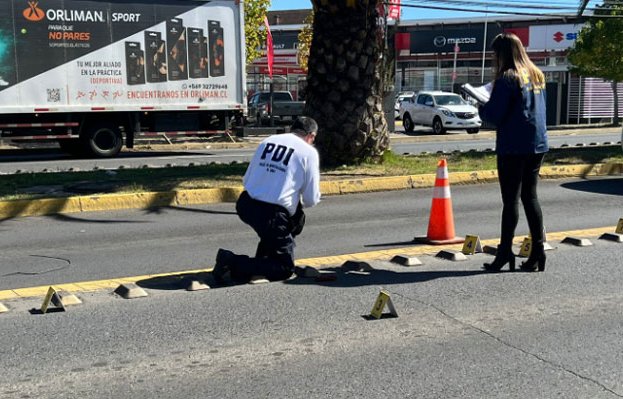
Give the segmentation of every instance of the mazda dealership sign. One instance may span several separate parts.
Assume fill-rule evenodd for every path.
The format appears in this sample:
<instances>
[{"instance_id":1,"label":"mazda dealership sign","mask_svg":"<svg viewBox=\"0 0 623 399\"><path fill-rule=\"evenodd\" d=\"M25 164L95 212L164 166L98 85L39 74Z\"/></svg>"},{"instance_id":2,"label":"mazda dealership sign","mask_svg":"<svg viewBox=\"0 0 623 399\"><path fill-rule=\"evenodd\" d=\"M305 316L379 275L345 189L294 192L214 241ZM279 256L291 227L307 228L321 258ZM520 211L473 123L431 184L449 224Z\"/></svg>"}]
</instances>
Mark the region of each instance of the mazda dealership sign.
<instances>
[{"instance_id":1,"label":"mazda dealership sign","mask_svg":"<svg viewBox=\"0 0 623 399\"><path fill-rule=\"evenodd\" d=\"M477 51L481 52L483 48L484 32L484 24L476 28L460 29L441 29L437 28L429 30L415 31L410 32L410 54L453 52L456 45L460 47L461 52ZM497 34L501 33L501 29L495 24L490 24L487 28L487 49L492 40Z\"/></svg>"}]
</instances>

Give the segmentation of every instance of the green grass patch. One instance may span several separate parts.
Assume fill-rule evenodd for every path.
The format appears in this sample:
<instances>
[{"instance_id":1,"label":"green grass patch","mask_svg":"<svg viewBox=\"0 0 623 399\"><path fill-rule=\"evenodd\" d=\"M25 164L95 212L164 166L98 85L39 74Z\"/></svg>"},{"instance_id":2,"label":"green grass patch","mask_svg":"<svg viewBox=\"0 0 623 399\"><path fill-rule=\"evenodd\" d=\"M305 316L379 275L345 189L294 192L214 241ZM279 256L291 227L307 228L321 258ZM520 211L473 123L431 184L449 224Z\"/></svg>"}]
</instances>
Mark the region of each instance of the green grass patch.
<instances>
[{"instance_id":1,"label":"green grass patch","mask_svg":"<svg viewBox=\"0 0 623 399\"><path fill-rule=\"evenodd\" d=\"M0 176L0 200L25 199L107 193L127 193L147 191L167 191L183 189L224 187L240 185L247 166L247 163L233 163L228 165L216 164L198 166L143 169L119 169L112 171L97 170L87 172L27 173ZM381 163L372 163L366 162L353 166L346 166L322 171L322 178L326 180L345 178L356 178L427 174L435 173L438 160L443 157L447 158L449 173L455 172L496 169L496 158L494 152L469 152L446 154L429 154L409 156L400 155L387 151ZM623 154L622 147L618 146L578 147L551 150L545 157L544 165L587 164L613 162L623 162Z\"/></svg>"}]
</instances>

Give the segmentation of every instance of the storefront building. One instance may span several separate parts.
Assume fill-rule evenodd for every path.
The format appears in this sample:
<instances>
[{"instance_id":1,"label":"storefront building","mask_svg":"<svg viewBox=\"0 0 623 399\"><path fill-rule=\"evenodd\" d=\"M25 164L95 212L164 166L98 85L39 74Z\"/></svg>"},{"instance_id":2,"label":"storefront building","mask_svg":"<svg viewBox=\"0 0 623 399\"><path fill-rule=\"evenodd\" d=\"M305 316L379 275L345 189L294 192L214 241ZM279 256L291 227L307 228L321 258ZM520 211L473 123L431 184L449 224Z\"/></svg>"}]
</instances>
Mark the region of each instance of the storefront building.
<instances>
[{"instance_id":1,"label":"storefront building","mask_svg":"<svg viewBox=\"0 0 623 399\"><path fill-rule=\"evenodd\" d=\"M303 100L306 83L306 71L301 68L298 61L298 35L304 26L303 21L312 10L293 10L289 11L268 12L268 17L272 32L274 54L273 65L273 82L275 91L291 91L294 100ZM248 97L257 91L268 91L270 82L268 70L267 56L262 56L247 67L247 85Z\"/></svg>"},{"instance_id":2,"label":"storefront building","mask_svg":"<svg viewBox=\"0 0 623 399\"><path fill-rule=\"evenodd\" d=\"M545 73L547 86L548 125L575 124L609 122L613 116L613 103L611 83L595 78L579 77L570 73L567 55L585 21L570 16L569 18L551 17L532 18L512 17L497 17L450 20L444 23L438 20L422 21L401 21L398 26L396 36L397 67L396 76L396 86L399 91L439 90L459 92L460 84L467 83L478 85L491 81L493 77L490 44L496 35L503 32L513 32L521 39L531 60ZM620 100L621 108L619 112L623 112L623 105Z\"/></svg>"},{"instance_id":3,"label":"storefront building","mask_svg":"<svg viewBox=\"0 0 623 399\"><path fill-rule=\"evenodd\" d=\"M610 122L614 114L611 84L598 78L582 77L570 73L567 55L584 23L583 19L571 15L567 17L540 17L502 16L441 20L409 20L399 21L395 29L396 69L395 92L405 91L438 90L459 92L460 84L467 83L478 85L491 81L493 77L491 59L490 43L496 35L502 32L513 32L521 39L531 60L546 74L548 110L548 125L581 124L589 123ZM297 57L298 51L298 34L304 26L302 22L310 10L295 10L269 13L274 46L274 67L273 74L274 90L289 90L295 99L304 99L306 71L300 68ZM247 86L249 94L259 90L268 90L269 82L266 57L261 57L247 68ZM623 98L619 99L620 112L623 116ZM623 84L619 85L619 95L623 97Z\"/></svg>"}]
</instances>

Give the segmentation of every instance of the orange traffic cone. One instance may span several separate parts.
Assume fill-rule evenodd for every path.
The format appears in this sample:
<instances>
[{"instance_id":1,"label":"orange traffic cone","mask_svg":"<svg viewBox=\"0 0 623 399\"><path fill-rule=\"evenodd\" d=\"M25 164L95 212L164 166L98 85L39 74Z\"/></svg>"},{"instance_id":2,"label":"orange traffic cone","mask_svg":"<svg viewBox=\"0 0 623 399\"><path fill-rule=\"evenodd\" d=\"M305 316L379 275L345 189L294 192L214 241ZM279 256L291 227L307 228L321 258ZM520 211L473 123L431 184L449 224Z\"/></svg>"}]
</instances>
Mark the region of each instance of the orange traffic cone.
<instances>
[{"instance_id":1,"label":"orange traffic cone","mask_svg":"<svg viewBox=\"0 0 623 399\"><path fill-rule=\"evenodd\" d=\"M454 225L451 196L448 176L447 163L447 159L441 159L438 163L437 173L435 181L428 231L426 237L416 237L414 241L437 245L459 243L464 242L464 238L456 237Z\"/></svg>"}]
</instances>

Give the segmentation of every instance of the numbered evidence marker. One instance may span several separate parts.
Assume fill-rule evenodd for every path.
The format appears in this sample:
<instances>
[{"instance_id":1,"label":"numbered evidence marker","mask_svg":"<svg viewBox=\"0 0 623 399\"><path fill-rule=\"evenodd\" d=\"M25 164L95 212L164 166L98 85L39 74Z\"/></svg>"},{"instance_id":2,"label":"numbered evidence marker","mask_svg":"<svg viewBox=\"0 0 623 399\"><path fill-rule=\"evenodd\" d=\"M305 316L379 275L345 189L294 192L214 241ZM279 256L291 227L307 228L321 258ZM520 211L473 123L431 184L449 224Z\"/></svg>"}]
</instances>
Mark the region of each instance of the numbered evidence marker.
<instances>
[{"instance_id":1,"label":"numbered evidence marker","mask_svg":"<svg viewBox=\"0 0 623 399\"><path fill-rule=\"evenodd\" d=\"M622 217L619 221L615 230L615 233L619 234L623 234L623 219Z\"/></svg>"},{"instance_id":2,"label":"numbered evidence marker","mask_svg":"<svg viewBox=\"0 0 623 399\"><path fill-rule=\"evenodd\" d=\"M46 313L49 307L52 302L60 309L64 311L66 310L64 305L56 290L51 286L50 286L47 293L41 306L41 310L42 314Z\"/></svg>"},{"instance_id":3,"label":"numbered evidence marker","mask_svg":"<svg viewBox=\"0 0 623 399\"><path fill-rule=\"evenodd\" d=\"M385 306L388 306L389 314L394 317L398 317L397 313L389 294L385 291L381 290L379 294L371 311L370 316L376 319L380 319L382 317Z\"/></svg>"},{"instance_id":4,"label":"numbered evidence marker","mask_svg":"<svg viewBox=\"0 0 623 399\"><path fill-rule=\"evenodd\" d=\"M469 255L483 252L482 246L478 235L466 235L464 244L461 252L466 255Z\"/></svg>"},{"instance_id":5,"label":"numbered evidence marker","mask_svg":"<svg viewBox=\"0 0 623 399\"><path fill-rule=\"evenodd\" d=\"M523 241L520 248L519 255L521 257L528 257L530 254L532 245L531 238L532 237L525 237Z\"/></svg>"}]
</instances>

